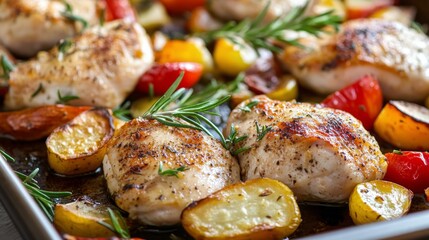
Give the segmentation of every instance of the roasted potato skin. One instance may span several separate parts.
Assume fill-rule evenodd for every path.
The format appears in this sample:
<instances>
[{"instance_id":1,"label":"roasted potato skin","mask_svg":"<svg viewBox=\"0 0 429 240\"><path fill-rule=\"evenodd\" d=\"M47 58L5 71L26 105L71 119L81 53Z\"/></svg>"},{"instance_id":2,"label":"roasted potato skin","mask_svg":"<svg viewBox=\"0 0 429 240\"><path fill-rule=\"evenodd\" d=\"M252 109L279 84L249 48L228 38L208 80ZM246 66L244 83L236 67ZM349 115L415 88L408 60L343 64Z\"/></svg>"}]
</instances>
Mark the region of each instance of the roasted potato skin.
<instances>
[{"instance_id":1,"label":"roasted potato skin","mask_svg":"<svg viewBox=\"0 0 429 240\"><path fill-rule=\"evenodd\" d=\"M83 113L68 123L55 129L47 139L46 142L48 153L48 162L51 168L57 173L64 175L74 175L86 173L96 170L101 164L106 151L107 143L113 135L115 130L113 118L107 109L99 108L94 108ZM82 125L86 128L91 126L85 126L83 118L86 117L96 117L101 126L105 132L103 137L99 141L96 148L88 152L75 153L71 155L60 153L54 144L55 140L61 132L68 132L77 126ZM72 139L65 139L65 141L69 141ZM74 147L71 145L66 147Z\"/></svg>"},{"instance_id":2,"label":"roasted potato skin","mask_svg":"<svg viewBox=\"0 0 429 240\"><path fill-rule=\"evenodd\" d=\"M210 195L206 198L192 203L183 211L181 216L182 224L185 229L190 235L196 239L222 240L227 239L241 240L250 239L255 240L282 239L291 234L296 230L302 220L298 206L291 190L284 184L276 180L265 178L259 178L236 184L230 185Z\"/></svg>"},{"instance_id":3,"label":"roasted potato skin","mask_svg":"<svg viewBox=\"0 0 429 240\"><path fill-rule=\"evenodd\" d=\"M355 224L363 224L388 220L398 218L407 213L411 205L411 202L413 195L412 191L398 184L392 182L381 180L373 180L373 181L362 183L357 185L350 196L349 201L349 212L352 219Z\"/></svg>"},{"instance_id":4,"label":"roasted potato skin","mask_svg":"<svg viewBox=\"0 0 429 240\"><path fill-rule=\"evenodd\" d=\"M98 223L98 221L101 221L110 223L110 219L106 208L102 207L98 204L89 199L83 198L85 199L78 199L77 201L65 204L57 204L54 209L55 213L54 222L55 227L61 232L80 237L111 237L116 235L113 232Z\"/></svg>"},{"instance_id":5,"label":"roasted potato skin","mask_svg":"<svg viewBox=\"0 0 429 240\"><path fill-rule=\"evenodd\" d=\"M410 103L399 101L389 101L383 109L377 118L374 124L374 130L382 139L395 146L403 150L429 150L429 110L425 107ZM412 116L417 113L421 116L425 116L427 119L418 119Z\"/></svg>"},{"instance_id":6,"label":"roasted potato skin","mask_svg":"<svg viewBox=\"0 0 429 240\"><path fill-rule=\"evenodd\" d=\"M80 107L61 105L48 105L50 106L45 106L10 112L0 112L0 135L21 141L31 141L40 139L46 137L56 128L68 122L81 113L91 108L90 107L84 106Z\"/></svg>"}]
</instances>

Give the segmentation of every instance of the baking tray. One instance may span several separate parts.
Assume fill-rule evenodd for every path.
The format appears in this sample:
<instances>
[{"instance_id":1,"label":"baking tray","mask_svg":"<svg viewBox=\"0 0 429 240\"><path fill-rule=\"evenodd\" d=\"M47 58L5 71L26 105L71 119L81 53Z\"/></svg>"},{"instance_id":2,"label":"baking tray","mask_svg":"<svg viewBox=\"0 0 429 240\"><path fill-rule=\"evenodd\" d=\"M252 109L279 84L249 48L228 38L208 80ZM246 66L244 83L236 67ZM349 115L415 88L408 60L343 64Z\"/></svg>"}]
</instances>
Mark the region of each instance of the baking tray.
<instances>
[{"instance_id":1,"label":"baking tray","mask_svg":"<svg viewBox=\"0 0 429 240\"><path fill-rule=\"evenodd\" d=\"M100 173L79 178L65 178L54 175L49 169L46 162L46 151L43 140L29 143L17 142L5 139L0 139L0 146L17 159L16 163L9 163L0 155L0 200L23 238L39 240L54 239L61 239L61 237L32 198L21 184L19 179L14 175L14 169L27 174L37 167L41 169L41 175L37 178L43 189L71 191L75 194L60 201L69 202L83 194L106 204L113 204L107 196L105 184ZM413 201L412 213L396 220L353 227L350 218L344 217L348 213L348 209L345 205L329 206L302 206L303 224L291 238L313 239L324 240L345 239L349 240L358 239L429 239L429 206L424 201L422 196L417 196ZM405 5L415 5L418 11L417 20L422 23L429 23L429 1L412 0L401 2ZM184 234L182 229L148 229L148 233L137 233L149 240L156 239L169 239L169 234L173 233Z\"/></svg>"}]
</instances>

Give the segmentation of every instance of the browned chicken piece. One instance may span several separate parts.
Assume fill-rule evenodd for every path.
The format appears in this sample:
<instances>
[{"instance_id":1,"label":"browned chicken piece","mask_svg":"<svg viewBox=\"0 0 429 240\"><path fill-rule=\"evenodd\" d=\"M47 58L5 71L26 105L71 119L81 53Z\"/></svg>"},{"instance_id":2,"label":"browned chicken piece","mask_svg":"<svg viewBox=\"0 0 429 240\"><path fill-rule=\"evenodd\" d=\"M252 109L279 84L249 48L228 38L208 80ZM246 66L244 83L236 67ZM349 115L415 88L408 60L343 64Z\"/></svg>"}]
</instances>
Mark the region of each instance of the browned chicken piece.
<instances>
[{"instance_id":1,"label":"browned chicken piece","mask_svg":"<svg viewBox=\"0 0 429 240\"><path fill-rule=\"evenodd\" d=\"M69 0L65 1L61 0L0 0L0 43L4 44L11 52L22 57L31 57L41 50L49 49L55 45L61 39L74 36L82 30L82 24L67 18L62 14L66 11L66 1L72 8L72 14L85 20L90 24L98 23L97 4L97 0Z\"/></svg>"},{"instance_id":2,"label":"browned chicken piece","mask_svg":"<svg viewBox=\"0 0 429 240\"><path fill-rule=\"evenodd\" d=\"M299 201L343 202L347 200L354 187L359 183L383 178L387 167L387 162L376 141L364 128L360 122L348 113L338 110L320 107L307 103L301 103L273 101L263 95L241 103L230 115L225 133L229 134L232 125L238 131L237 137L248 136L245 140L235 145L233 151L242 148L250 148L238 155L242 179L245 180L263 177L272 178L281 181L290 187ZM242 109L251 101L257 101L256 106L252 107L250 112Z\"/></svg>"},{"instance_id":3,"label":"browned chicken piece","mask_svg":"<svg viewBox=\"0 0 429 240\"><path fill-rule=\"evenodd\" d=\"M309 5L313 5L314 0L212 0L207 3L209 10L217 17L224 20L234 20L239 21L248 18L252 19L259 15L266 5L270 3L266 16L265 21L271 21L279 17L287 15L292 8L297 7L303 7L308 2L310 2ZM308 8L310 11L311 7Z\"/></svg>"},{"instance_id":4,"label":"browned chicken piece","mask_svg":"<svg viewBox=\"0 0 429 240\"><path fill-rule=\"evenodd\" d=\"M364 75L372 74L379 80L384 96L389 99L396 99L419 102L424 100L429 94L429 38L424 34L420 33L397 22L375 19L360 19L344 23L339 33L325 36L319 39L312 37L305 38L301 41L308 48L286 47L280 57L285 65L298 79L302 85L316 92L323 94L328 94L338 90L350 84Z\"/></svg>"},{"instance_id":5,"label":"browned chicken piece","mask_svg":"<svg viewBox=\"0 0 429 240\"><path fill-rule=\"evenodd\" d=\"M145 224L160 226L179 224L182 210L189 204L240 180L238 163L222 145L219 141L199 131L192 129L169 127L154 120L135 119L120 128L111 142L104 159L103 164L104 173L108 188L118 206L129 213L131 218ZM181 167L183 171L177 171L177 177L165 174Z\"/></svg>"},{"instance_id":6,"label":"browned chicken piece","mask_svg":"<svg viewBox=\"0 0 429 240\"><path fill-rule=\"evenodd\" d=\"M79 105L100 106L113 108L121 104L136 85L140 76L151 66L154 58L149 39L143 28L139 24L120 21L106 23L103 27L94 27L87 30L81 35L72 39L69 43L65 42L61 45L56 47L49 52L41 52L36 59L19 64L10 75L10 86L9 91L5 98L5 108L10 109L17 109L47 105L58 103L66 96L75 96L79 98L66 103L72 105Z\"/></svg>"}]
</instances>

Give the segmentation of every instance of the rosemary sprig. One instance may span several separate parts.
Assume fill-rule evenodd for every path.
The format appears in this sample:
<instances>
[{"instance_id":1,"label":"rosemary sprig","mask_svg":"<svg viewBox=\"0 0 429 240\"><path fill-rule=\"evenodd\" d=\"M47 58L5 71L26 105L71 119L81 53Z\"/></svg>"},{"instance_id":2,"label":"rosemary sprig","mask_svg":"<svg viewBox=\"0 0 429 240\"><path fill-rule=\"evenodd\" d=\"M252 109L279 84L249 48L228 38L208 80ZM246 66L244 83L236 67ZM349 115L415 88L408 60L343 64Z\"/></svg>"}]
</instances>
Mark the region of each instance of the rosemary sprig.
<instances>
[{"instance_id":1,"label":"rosemary sprig","mask_svg":"<svg viewBox=\"0 0 429 240\"><path fill-rule=\"evenodd\" d=\"M277 47L274 42L279 42L291 45L301 46L297 39L290 39L285 36L285 30L303 31L313 35L318 36L322 33L326 33L330 31L325 27L332 26L336 31L342 20L342 18L333 14L333 11L329 11L318 15L305 17L304 14L307 6L292 9L286 16L277 18L265 24L261 24L268 11L269 3L263 10L254 20L246 19L240 22L229 22L221 28L216 30L196 34L196 36L202 38L206 43L210 43L220 38L226 38L235 43L240 45L240 41L237 39L241 39L255 49L262 48L277 52L281 50L281 48Z\"/></svg>"},{"instance_id":2,"label":"rosemary sprig","mask_svg":"<svg viewBox=\"0 0 429 240\"><path fill-rule=\"evenodd\" d=\"M107 228L113 232L119 237L121 238L128 239L130 238L130 234L125 221L121 215L117 212L112 210L113 209L108 208L108 211L110 219L112 223L112 225L103 221L98 221L99 224Z\"/></svg>"},{"instance_id":3,"label":"rosemary sprig","mask_svg":"<svg viewBox=\"0 0 429 240\"><path fill-rule=\"evenodd\" d=\"M130 101L126 101L121 105L114 109L113 110L113 115L118 118L124 121L128 121L131 120L131 113L130 109L131 103Z\"/></svg>"},{"instance_id":4,"label":"rosemary sprig","mask_svg":"<svg viewBox=\"0 0 429 240\"><path fill-rule=\"evenodd\" d=\"M9 79L10 77L10 72L11 72L15 69L15 65L10 61L6 55L1 55L1 57L0 61L1 67L3 71L3 75L1 76L0 77L2 78Z\"/></svg>"},{"instance_id":5,"label":"rosemary sprig","mask_svg":"<svg viewBox=\"0 0 429 240\"><path fill-rule=\"evenodd\" d=\"M183 77L183 71L175 82L170 87L167 91L158 101L154 103L142 117L148 119L154 119L161 123L169 126L196 129L204 132L210 136L214 137L207 127L206 127L201 123L205 123L210 128L214 130L225 147L225 140L220 130L209 120L203 114L215 115L219 114L210 111L229 100L230 96L229 95L220 97L204 99L197 103L194 103L193 100L201 98L197 97L192 98L192 90L187 90L182 88L175 91ZM172 103L176 104L171 108Z\"/></svg>"},{"instance_id":6,"label":"rosemary sprig","mask_svg":"<svg viewBox=\"0 0 429 240\"><path fill-rule=\"evenodd\" d=\"M161 160L159 163L158 174L162 176L174 176L178 178L179 178L179 175L177 175L181 172L183 172L190 169L185 166L181 166L175 169L170 169L164 170L163 168L163 164Z\"/></svg>"},{"instance_id":7,"label":"rosemary sprig","mask_svg":"<svg viewBox=\"0 0 429 240\"><path fill-rule=\"evenodd\" d=\"M42 190L38 184L38 183L34 178L38 173L40 169L37 168L28 175L15 171L16 175L21 179L22 183L29 193L35 200L48 217L50 221L53 221L55 203L54 198L60 198L69 196L73 193L69 192L64 192L50 191ZM15 162L14 158L13 158L3 150L0 148L0 154L4 156L8 160Z\"/></svg>"},{"instance_id":8,"label":"rosemary sprig","mask_svg":"<svg viewBox=\"0 0 429 240\"><path fill-rule=\"evenodd\" d=\"M58 90L57 93L58 99L56 103L59 104L65 104L70 101L72 100L79 99L79 97L74 95L70 95L62 96L60 92L60 90Z\"/></svg>"},{"instance_id":9,"label":"rosemary sprig","mask_svg":"<svg viewBox=\"0 0 429 240\"><path fill-rule=\"evenodd\" d=\"M261 141L268 132L272 130L272 126L266 126L268 125L261 126L257 123L259 122L255 122L256 129L257 133L257 141Z\"/></svg>"},{"instance_id":10,"label":"rosemary sprig","mask_svg":"<svg viewBox=\"0 0 429 240\"><path fill-rule=\"evenodd\" d=\"M63 17L67 18L68 20L76 22L80 22L82 25L83 26L82 31L86 29L89 25L89 24L85 19L80 16L77 15L73 13L73 9L72 5L68 3L68 2L64 0L65 7L65 11L64 11L61 13Z\"/></svg>"},{"instance_id":11,"label":"rosemary sprig","mask_svg":"<svg viewBox=\"0 0 429 240\"><path fill-rule=\"evenodd\" d=\"M31 98L31 99L37 96L43 89L43 85L44 84L40 83L37 89L32 93Z\"/></svg>"},{"instance_id":12,"label":"rosemary sprig","mask_svg":"<svg viewBox=\"0 0 429 240\"><path fill-rule=\"evenodd\" d=\"M240 110L246 112L250 112L252 108L258 104L259 102L258 100L254 100L250 102L243 107L240 108Z\"/></svg>"},{"instance_id":13,"label":"rosemary sprig","mask_svg":"<svg viewBox=\"0 0 429 240\"><path fill-rule=\"evenodd\" d=\"M397 149L393 150L393 153L399 155L403 155L403 152L400 150L395 150Z\"/></svg>"},{"instance_id":14,"label":"rosemary sprig","mask_svg":"<svg viewBox=\"0 0 429 240\"><path fill-rule=\"evenodd\" d=\"M231 151L234 145L238 143L243 141L249 137L246 135L245 135L238 137L238 133L234 125L232 124L230 129L230 133L229 135L225 140L225 148L228 150L230 150L232 155L238 155L238 154L248 150L251 148L249 147L244 147Z\"/></svg>"}]
</instances>

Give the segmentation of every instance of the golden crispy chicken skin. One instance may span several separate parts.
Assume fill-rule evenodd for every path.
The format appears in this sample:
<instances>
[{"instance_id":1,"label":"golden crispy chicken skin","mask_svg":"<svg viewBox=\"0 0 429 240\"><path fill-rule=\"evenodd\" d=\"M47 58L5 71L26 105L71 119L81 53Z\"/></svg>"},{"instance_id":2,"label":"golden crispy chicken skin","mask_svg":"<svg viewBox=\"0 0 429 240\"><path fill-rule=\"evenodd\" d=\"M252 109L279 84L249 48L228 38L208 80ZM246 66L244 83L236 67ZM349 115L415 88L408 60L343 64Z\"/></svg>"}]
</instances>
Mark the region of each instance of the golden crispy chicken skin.
<instances>
[{"instance_id":1,"label":"golden crispy chicken skin","mask_svg":"<svg viewBox=\"0 0 429 240\"><path fill-rule=\"evenodd\" d=\"M161 226L178 224L180 220L180 214L185 207L192 202L201 199L226 186L240 181L238 164L228 151L224 149L220 142L197 130L171 127L161 124L154 120L135 119L121 127L116 135L112 140L103 162L104 173L108 188L118 206L129 213L131 218L135 219L145 224ZM188 170L178 172L178 177L159 174L161 161L163 171L184 167Z\"/></svg>"},{"instance_id":2,"label":"golden crispy chicken skin","mask_svg":"<svg viewBox=\"0 0 429 240\"><path fill-rule=\"evenodd\" d=\"M10 87L5 99L5 105L7 109L16 109L55 104L60 100L58 96L78 96L78 99L66 102L71 105L87 105L113 108L122 103L138 82L139 77L151 66L154 58L149 39L143 28L139 24L120 21L106 23L103 27L94 27L87 30L81 35L72 39L70 44L61 51L59 46L54 48L49 52L41 52L36 59L19 64L10 76Z\"/></svg>"},{"instance_id":3,"label":"golden crispy chicken skin","mask_svg":"<svg viewBox=\"0 0 429 240\"><path fill-rule=\"evenodd\" d=\"M29 57L34 56L38 51L50 49L61 39L73 36L81 31L82 24L68 19L61 14L67 9L63 0L0 0L0 43L4 44L7 48L15 54L22 57ZM86 20L90 24L98 23L97 6L97 0L66 0L72 7L72 13Z\"/></svg>"},{"instance_id":4,"label":"golden crispy chicken skin","mask_svg":"<svg viewBox=\"0 0 429 240\"><path fill-rule=\"evenodd\" d=\"M385 97L389 99L397 99L420 102L429 95L429 38L425 35L396 22L376 19L360 19L344 23L339 33L326 36L320 39L309 37L301 41L309 48L286 47L281 58L286 67L299 79L300 83L314 91L324 94L332 93L350 84L364 75L371 74L378 78Z\"/></svg>"},{"instance_id":5,"label":"golden crispy chicken skin","mask_svg":"<svg viewBox=\"0 0 429 240\"><path fill-rule=\"evenodd\" d=\"M260 96L242 103L233 110L229 118L225 133L229 135L231 124L235 127L239 136L248 135L247 139L235 146L234 150L244 147L251 148L238 155L241 172L242 180L264 177L276 179L283 182L291 188L299 201L312 201L335 202L346 201L355 186L359 183L382 178L386 172L387 163L375 139L367 132L359 121L349 114L345 112L328 108L323 108L306 103L300 103L273 101L264 96ZM240 109L251 101L259 101L248 113ZM264 126L271 128L265 135L257 133L256 123L260 129L261 133Z\"/></svg>"}]
</instances>

